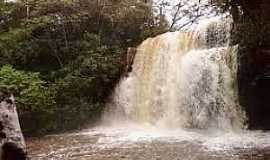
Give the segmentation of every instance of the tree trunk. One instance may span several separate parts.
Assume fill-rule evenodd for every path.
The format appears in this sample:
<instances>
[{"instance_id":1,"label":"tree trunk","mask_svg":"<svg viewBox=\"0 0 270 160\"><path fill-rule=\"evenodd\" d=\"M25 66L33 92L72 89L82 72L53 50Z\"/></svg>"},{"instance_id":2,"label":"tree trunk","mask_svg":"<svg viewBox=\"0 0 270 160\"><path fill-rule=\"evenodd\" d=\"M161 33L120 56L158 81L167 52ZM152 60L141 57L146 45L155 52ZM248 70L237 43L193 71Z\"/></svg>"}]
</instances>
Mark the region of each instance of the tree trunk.
<instances>
[{"instance_id":1,"label":"tree trunk","mask_svg":"<svg viewBox=\"0 0 270 160\"><path fill-rule=\"evenodd\" d=\"M8 98L0 98L2 99L0 103L0 139L1 139L0 143L1 147L0 150L1 160L25 160L26 158L26 147L25 143L20 126L17 112L14 97L12 96Z\"/></svg>"}]
</instances>

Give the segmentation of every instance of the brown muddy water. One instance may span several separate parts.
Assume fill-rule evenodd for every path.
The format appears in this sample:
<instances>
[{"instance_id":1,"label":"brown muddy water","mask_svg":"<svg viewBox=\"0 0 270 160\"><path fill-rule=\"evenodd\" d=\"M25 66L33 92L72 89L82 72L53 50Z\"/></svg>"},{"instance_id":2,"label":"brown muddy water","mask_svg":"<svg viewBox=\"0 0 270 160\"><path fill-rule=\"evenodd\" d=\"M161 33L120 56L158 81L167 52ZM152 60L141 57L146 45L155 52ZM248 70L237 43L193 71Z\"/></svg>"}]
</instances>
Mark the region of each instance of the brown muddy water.
<instances>
[{"instance_id":1,"label":"brown muddy water","mask_svg":"<svg viewBox=\"0 0 270 160\"><path fill-rule=\"evenodd\" d=\"M270 160L270 133L262 132L259 131L231 133L218 132L213 133L212 131L206 132L191 130L161 131L152 128L126 127L100 127L73 133L47 136L42 138L33 138L27 139L28 152L30 159L35 160Z\"/></svg>"}]
</instances>

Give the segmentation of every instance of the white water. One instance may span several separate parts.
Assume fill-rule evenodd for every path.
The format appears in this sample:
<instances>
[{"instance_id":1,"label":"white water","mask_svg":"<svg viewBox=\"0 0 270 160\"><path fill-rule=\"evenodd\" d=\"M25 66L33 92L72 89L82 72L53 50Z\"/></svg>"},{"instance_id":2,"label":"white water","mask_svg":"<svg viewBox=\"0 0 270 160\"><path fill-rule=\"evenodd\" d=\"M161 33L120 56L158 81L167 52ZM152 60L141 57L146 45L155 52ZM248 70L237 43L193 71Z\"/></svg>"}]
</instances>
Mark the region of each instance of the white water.
<instances>
[{"instance_id":1,"label":"white water","mask_svg":"<svg viewBox=\"0 0 270 160\"><path fill-rule=\"evenodd\" d=\"M120 82L114 93L112 102L104 116L103 124L98 127L76 133L50 136L35 140L29 141L31 159L79 160L114 160L118 159L139 160L153 159L180 160L254 160L269 159L270 141L270 134L257 131L243 131L245 116L238 103L236 77L237 64L236 59L236 47L228 47L228 25L214 22L207 22L198 27L194 32L186 33L175 32L162 35L145 41L138 49L131 73Z\"/></svg>"},{"instance_id":2,"label":"white water","mask_svg":"<svg viewBox=\"0 0 270 160\"><path fill-rule=\"evenodd\" d=\"M69 134L53 135L30 141L28 140L30 157L34 160L46 160L50 159L59 160L113 160L119 159L136 160L144 160L148 159L155 160L159 159L174 160L231 160L256 160L269 159L270 135L269 133L257 132L248 132L248 131L236 133L230 132L209 132L205 130L164 130L151 126L146 127L141 125L131 124L125 125L120 124L116 127L109 126L107 127L102 126L86 130L81 131L78 133Z\"/></svg>"},{"instance_id":3,"label":"white water","mask_svg":"<svg viewBox=\"0 0 270 160\"><path fill-rule=\"evenodd\" d=\"M182 129L188 129L224 130L229 131L240 130L244 128L245 115L238 103L236 85L236 47L229 47L228 44L230 25L227 20L225 23L207 21L207 23L202 23L195 31L187 33L179 32L172 32L161 35L154 38L150 38L145 41L138 47L131 73L126 77L124 77L116 89L114 94L113 101L110 105L109 111L105 114L105 121L114 122L117 124L125 122L135 123L144 126L152 126L161 129L169 130Z\"/></svg>"},{"instance_id":4,"label":"white water","mask_svg":"<svg viewBox=\"0 0 270 160\"><path fill-rule=\"evenodd\" d=\"M100 136L96 144L95 143L96 147L105 149L106 148L111 148L124 147L131 148L137 144L135 143L143 143L141 142L150 143L159 141L162 142L171 143L184 142L188 142L200 145L202 147L206 150L213 151L231 151L235 149L247 149L252 148L261 149L265 148L270 147L270 134L267 132L256 131L250 132L251 131L231 132L215 132L215 133L203 130L161 130L155 127L148 127L131 124L127 125L120 126L114 127L99 127L81 132L76 135L83 136L81 135L90 136ZM72 134L69 136L73 136L76 134Z\"/></svg>"}]
</instances>

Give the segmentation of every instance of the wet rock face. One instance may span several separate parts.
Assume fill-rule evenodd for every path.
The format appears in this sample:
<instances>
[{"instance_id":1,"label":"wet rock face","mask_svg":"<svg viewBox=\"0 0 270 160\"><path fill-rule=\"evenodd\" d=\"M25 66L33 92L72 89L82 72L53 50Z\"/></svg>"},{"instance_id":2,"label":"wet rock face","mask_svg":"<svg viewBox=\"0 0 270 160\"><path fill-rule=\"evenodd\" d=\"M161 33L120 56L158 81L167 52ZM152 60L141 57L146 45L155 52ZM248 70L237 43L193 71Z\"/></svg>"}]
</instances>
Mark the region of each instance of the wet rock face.
<instances>
[{"instance_id":1,"label":"wet rock face","mask_svg":"<svg viewBox=\"0 0 270 160\"><path fill-rule=\"evenodd\" d=\"M1 146L0 150L0 154L1 160L22 160L26 159L26 152L25 148L26 148L23 136L21 130L16 109L15 101L12 95L11 97L7 98L2 98L1 102L0 103L0 146Z\"/></svg>"},{"instance_id":2,"label":"wet rock face","mask_svg":"<svg viewBox=\"0 0 270 160\"><path fill-rule=\"evenodd\" d=\"M270 0L261 0L257 1L241 1L240 5L244 13L234 17L234 25L235 27L233 40L239 45L240 49L238 55L238 60L239 68L238 73L239 95L241 105L246 109L249 120L249 127L252 129L270 129L270 117L269 119L270 111L270 15Z\"/></svg>"},{"instance_id":3,"label":"wet rock face","mask_svg":"<svg viewBox=\"0 0 270 160\"><path fill-rule=\"evenodd\" d=\"M270 111L270 80L270 54L266 54L263 50L259 49L254 50L247 50L246 53L249 53L249 56L241 59L239 77L240 101L242 106L246 108L249 118L249 125L251 129L263 129L270 130L270 117L269 119Z\"/></svg>"}]
</instances>

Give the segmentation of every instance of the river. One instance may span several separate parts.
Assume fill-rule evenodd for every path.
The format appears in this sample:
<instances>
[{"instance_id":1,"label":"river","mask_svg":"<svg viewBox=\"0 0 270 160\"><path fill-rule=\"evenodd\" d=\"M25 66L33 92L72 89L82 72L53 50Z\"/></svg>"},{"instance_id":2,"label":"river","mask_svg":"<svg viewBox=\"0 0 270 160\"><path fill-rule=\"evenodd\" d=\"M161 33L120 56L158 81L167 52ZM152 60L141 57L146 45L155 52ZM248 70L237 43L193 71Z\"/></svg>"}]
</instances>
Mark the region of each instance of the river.
<instances>
[{"instance_id":1,"label":"river","mask_svg":"<svg viewBox=\"0 0 270 160\"><path fill-rule=\"evenodd\" d=\"M29 156L32 160L270 160L270 134L265 132L255 131L252 132L248 131L240 133L221 133L223 132L212 134L205 131L193 130L159 131L152 128L128 127L99 127L72 133L46 136L42 138L33 138L27 139L28 152Z\"/></svg>"},{"instance_id":2,"label":"river","mask_svg":"<svg viewBox=\"0 0 270 160\"><path fill-rule=\"evenodd\" d=\"M29 155L33 160L152 160L270 160L270 134L266 132L245 130L247 118L245 112L238 102L237 77L237 46L230 46L231 20L220 19L216 21L208 21L199 25L193 32L169 32L156 37L145 40L137 49L131 72L120 81L116 88L111 101L106 108L101 125L97 127L75 133L52 135L41 138L35 138L27 139L27 143Z\"/></svg>"}]
</instances>

